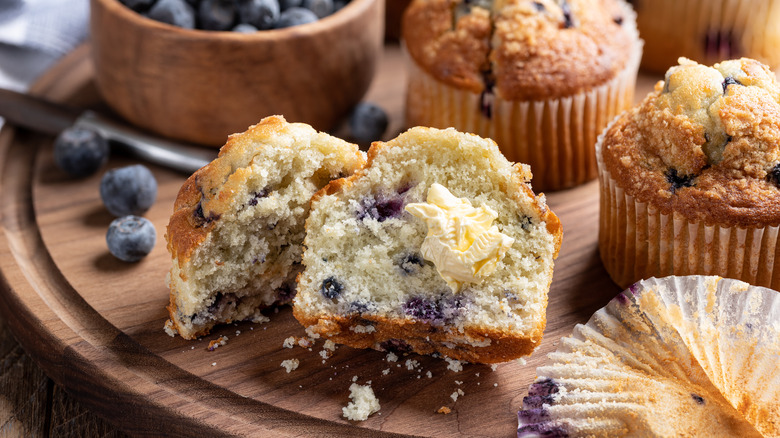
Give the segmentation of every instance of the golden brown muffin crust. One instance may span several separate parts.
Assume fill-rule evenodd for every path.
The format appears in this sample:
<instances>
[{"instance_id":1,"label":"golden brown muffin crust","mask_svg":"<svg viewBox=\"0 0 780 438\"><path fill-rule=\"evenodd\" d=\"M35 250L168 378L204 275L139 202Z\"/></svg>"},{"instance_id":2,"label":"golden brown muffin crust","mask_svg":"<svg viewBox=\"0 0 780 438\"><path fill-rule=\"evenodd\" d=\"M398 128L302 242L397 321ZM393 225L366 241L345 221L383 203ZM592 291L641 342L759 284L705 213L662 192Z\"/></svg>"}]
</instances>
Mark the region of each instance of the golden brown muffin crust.
<instances>
[{"instance_id":1,"label":"golden brown muffin crust","mask_svg":"<svg viewBox=\"0 0 780 438\"><path fill-rule=\"evenodd\" d=\"M744 58L740 60L723 62L710 68L685 60L669 71L665 82L659 82L654 91L636 108L620 116L604 135L602 151L605 166L618 185L642 202L650 203L664 213L676 212L693 221L741 227L780 225L780 87L770 69L756 61Z\"/></svg>"},{"instance_id":2,"label":"golden brown muffin crust","mask_svg":"<svg viewBox=\"0 0 780 438\"><path fill-rule=\"evenodd\" d=\"M456 87L479 92L494 85L495 92L505 100L539 100L569 96L605 83L624 68L637 44L633 13L622 0L500 0L468 3L458 0L414 0L404 16L403 35L408 51L415 62L439 80Z\"/></svg>"}]
</instances>

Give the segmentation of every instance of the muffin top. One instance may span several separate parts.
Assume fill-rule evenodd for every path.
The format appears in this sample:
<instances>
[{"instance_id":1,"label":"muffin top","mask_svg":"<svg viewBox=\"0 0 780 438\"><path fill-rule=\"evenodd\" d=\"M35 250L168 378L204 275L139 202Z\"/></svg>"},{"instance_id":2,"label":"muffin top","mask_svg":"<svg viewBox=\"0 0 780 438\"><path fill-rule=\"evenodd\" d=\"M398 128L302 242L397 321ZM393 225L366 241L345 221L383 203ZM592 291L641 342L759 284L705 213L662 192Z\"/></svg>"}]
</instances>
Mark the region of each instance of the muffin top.
<instances>
[{"instance_id":1,"label":"muffin top","mask_svg":"<svg viewBox=\"0 0 780 438\"><path fill-rule=\"evenodd\" d=\"M641 104L620 116L603 134L601 158L608 171L620 187L640 201L650 203L664 213L676 212L693 221L732 226L763 226L780 224L780 88L775 76L768 67L752 59L729 60L709 67L681 58L680 65L672 67Z\"/></svg>"},{"instance_id":2,"label":"muffin top","mask_svg":"<svg viewBox=\"0 0 780 438\"><path fill-rule=\"evenodd\" d=\"M569 96L602 84L616 76L639 48L633 10L622 0L413 0L404 16L402 34L408 51L417 64L437 79L449 85L479 93L487 89L506 100L539 100Z\"/></svg>"}]
</instances>

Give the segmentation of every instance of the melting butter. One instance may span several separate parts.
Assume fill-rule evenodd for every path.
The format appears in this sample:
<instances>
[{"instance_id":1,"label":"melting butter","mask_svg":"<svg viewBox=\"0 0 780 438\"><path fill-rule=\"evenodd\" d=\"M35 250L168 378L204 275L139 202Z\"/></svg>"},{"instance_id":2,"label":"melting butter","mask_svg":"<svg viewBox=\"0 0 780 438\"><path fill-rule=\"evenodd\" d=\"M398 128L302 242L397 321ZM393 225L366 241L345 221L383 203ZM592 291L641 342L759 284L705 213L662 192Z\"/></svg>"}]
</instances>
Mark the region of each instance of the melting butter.
<instances>
[{"instance_id":1,"label":"melting butter","mask_svg":"<svg viewBox=\"0 0 780 438\"><path fill-rule=\"evenodd\" d=\"M455 197L449 190L440 184L434 183L429 189L426 203L410 203L404 208L413 215L426 222L428 233L421 247L421 251L424 258L434 263L439 273L453 291L457 293L464 282L479 282L481 278L487 277L495 271L498 263L514 243L514 239L500 232L493 222L498 216L494 210L485 205L474 208L468 199Z\"/></svg>"}]
</instances>

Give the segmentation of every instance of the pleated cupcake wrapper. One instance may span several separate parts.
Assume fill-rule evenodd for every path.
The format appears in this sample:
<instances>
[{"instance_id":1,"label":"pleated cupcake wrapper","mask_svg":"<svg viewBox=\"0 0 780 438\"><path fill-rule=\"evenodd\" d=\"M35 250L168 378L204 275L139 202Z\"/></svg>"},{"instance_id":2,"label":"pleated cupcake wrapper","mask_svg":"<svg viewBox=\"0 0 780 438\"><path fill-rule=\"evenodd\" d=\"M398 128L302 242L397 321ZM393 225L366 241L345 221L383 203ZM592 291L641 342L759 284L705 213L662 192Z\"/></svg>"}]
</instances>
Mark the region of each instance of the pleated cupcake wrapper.
<instances>
[{"instance_id":1,"label":"pleated cupcake wrapper","mask_svg":"<svg viewBox=\"0 0 780 438\"><path fill-rule=\"evenodd\" d=\"M677 64L677 56L686 56L706 65L710 65L724 60L745 57L757 59L775 68L780 66L780 2L773 0L746 1L742 0L716 1L712 0L651 0L639 6L639 27L646 42L645 55L641 66L662 72ZM642 10L643 7L653 10Z\"/></svg>"},{"instance_id":2,"label":"pleated cupcake wrapper","mask_svg":"<svg viewBox=\"0 0 780 438\"><path fill-rule=\"evenodd\" d=\"M633 285L592 316L586 325L576 325L571 337L562 338L557 351L548 355L550 364L537 368L538 380L530 387L519 416L518 436L681 436L679 426L695 424L699 417L716 427L722 423L726 435L726 426L744 418L766 436L778 436L780 424L760 423L780 415L780 368L776 365L780 352L780 296L776 291L721 277L687 276L679 277L652 278Z\"/></svg>"},{"instance_id":3,"label":"pleated cupcake wrapper","mask_svg":"<svg viewBox=\"0 0 780 438\"><path fill-rule=\"evenodd\" d=\"M632 105L639 61L642 53L642 41L637 39L635 50L622 71L606 83L591 90L567 97L537 101L507 101L494 94L490 108L491 116L487 117L482 111L483 98L481 94L453 87L438 80L417 66L413 61L409 61L409 80L407 92L407 123L411 126L451 127L495 140L504 155L511 161L529 164L534 176L532 185L536 191L565 189L596 178L596 166L593 146L601 130L615 116Z\"/></svg>"},{"instance_id":4,"label":"pleated cupcake wrapper","mask_svg":"<svg viewBox=\"0 0 780 438\"><path fill-rule=\"evenodd\" d=\"M595 145L599 170L600 194L599 248L603 263L610 276L619 286L624 287L644 278L674 275L717 275L741 280L756 285L780 289L780 269L775 269L775 260L780 257L778 241L780 226L745 228L706 224L699 221L691 221L679 213L665 214L649 204L640 201L624 191L610 175L604 164L601 152L603 135Z\"/></svg>"}]
</instances>

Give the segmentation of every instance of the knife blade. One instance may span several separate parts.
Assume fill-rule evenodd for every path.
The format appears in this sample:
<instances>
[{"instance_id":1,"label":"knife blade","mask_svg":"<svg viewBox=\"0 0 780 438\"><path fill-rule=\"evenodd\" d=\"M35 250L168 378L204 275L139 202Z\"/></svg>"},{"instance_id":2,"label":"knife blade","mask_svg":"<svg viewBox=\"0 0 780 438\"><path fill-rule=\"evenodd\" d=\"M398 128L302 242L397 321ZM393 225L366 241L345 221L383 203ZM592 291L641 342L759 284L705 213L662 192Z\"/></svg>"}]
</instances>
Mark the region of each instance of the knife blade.
<instances>
[{"instance_id":1,"label":"knife blade","mask_svg":"<svg viewBox=\"0 0 780 438\"><path fill-rule=\"evenodd\" d=\"M179 171L190 174L212 161L217 155L217 151L178 143L152 136L132 127L116 121L92 111L79 111L44 99L10 90L0 88L0 117L4 117L7 123L51 135L57 135L65 129L75 126L93 129L109 141L113 150L119 151L134 157Z\"/></svg>"}]
</instances>

